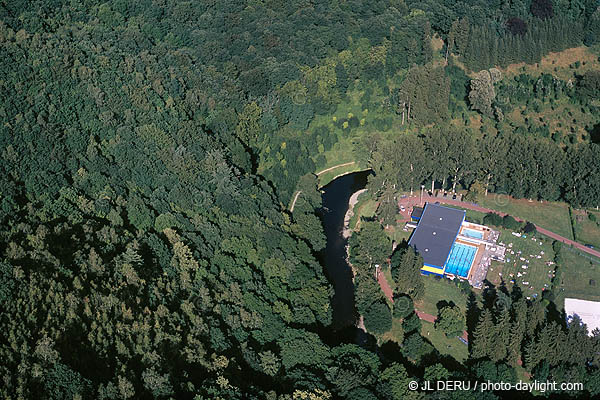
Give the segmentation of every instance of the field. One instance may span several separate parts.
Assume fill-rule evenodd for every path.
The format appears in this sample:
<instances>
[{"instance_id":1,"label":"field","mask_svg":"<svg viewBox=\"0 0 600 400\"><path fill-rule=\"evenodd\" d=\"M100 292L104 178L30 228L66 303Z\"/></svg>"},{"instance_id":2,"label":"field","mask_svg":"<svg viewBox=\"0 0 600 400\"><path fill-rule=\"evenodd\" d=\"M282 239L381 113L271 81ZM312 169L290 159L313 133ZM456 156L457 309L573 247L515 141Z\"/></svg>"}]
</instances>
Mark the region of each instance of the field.
<instances>
[{"instance_id":1,"label":"field","mask_svg":"<svg viewBox=\"0 0 600 400\"><path fill-rule=\"evenodd\" d=\"M561 290L556 299L556 303L559 308L564 307L564 298L569 297L594 301L600 301L600 261L592 262L587 258L578 254L579 253L563 247L562 253L564 262L563 262Z\"/></svg>"},{"instance_id":2,"label":"field","mask_svg":"<svg viewBox=\"0 0 600 400\"><path fill-rule=\"evenodd\" d=\"M445 278L439 280L431 276L424 276L423 278L425 286L425 295L423 299L415 304L416 308L420 311L436 316L437 316L438 312L437 304L441 301L452 302L458 306L466 312L466 306L467 298L453 282Z\"/></svg>"},{"instance_id":3,"label":"field","mask_svg":"<svg viewBox=\"0 0 600 400\"><path fill-rule=\"evenodd\" d=\"M496 286L501 284L503 280L509 290L513 285L513 281L521 287L525 296L534 298L541 296L543 288L550 288L555 265L547 265L545 263L553 260L554 254L552 247L552 241L544 237L533 237L529 235L525 235L522 237L513 236L509 230L501 230L499 241L507 245L506 263L493 262L488 271L487 280ZM527 265L527 269L522 267ZM519 278L518 274L523 274Z\"/></svg>"},{"instance_id":4,"label":"field","mask_svg":"<svg viewBox=\"0 0 600 400\"><path fill-rule=\"evenodd\" d=\"M401 229L404 225L402 222L401 224L393 226L388 227L388 229L386 229L386 233L390 239L391 239L396 242L399 243L404 239L408 241L412 231L410 230L406 231L406 232Z\"/></svg>"},{"instance_id":5,"label":"field","mask_svg":"<svg viewBox=\"0 0 600 400\"><path fill-rule=\"evenodd\" d=\"M545 202L534 201L530 202L526 199L515 199L504 194L495 194L491 193L486 197L482 197L476 202L481 206L506 213L524 220L530 221L541 227L554 232L569 239L573 239L568 206L566 203L558 202Z\"/></svg>"},{"instance_id":6,"label":"field","mask_svg":"<svg viewBox=\"0 0 600 400\"><path fill-rule=\"evenodd\" d=\"M422 321L421 335L432 343L435 348L443 355L448 355L460 362L464 361L468 356L468 346L465 344L457 337L447 338L445 334L435 329L434 324L426 321Z\"/></svg>"},{"instance_id":7,"label":"field","mask_svg":"<svg viewBox=\"0 0 600 400\"><path fill-rule=\"evenodd\" d=\"M578 210L574 212L576 216L580 216L580 218L576 218L575 229L576 240L584 244L590 244L600 249L600 212L594 211L588 211L588 213L593 215L596 217L596 221L592 221L583 211Z\"/></svg>"}]
</instances>

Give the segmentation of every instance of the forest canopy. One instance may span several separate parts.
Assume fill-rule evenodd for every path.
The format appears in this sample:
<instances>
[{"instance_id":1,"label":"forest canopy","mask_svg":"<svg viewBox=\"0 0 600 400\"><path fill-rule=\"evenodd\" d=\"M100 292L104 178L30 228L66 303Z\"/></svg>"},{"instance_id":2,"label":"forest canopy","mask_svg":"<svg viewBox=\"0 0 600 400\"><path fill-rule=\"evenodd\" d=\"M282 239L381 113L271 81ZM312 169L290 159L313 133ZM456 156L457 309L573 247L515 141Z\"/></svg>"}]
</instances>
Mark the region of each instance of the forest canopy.
<instances>
[{"instance_id":1,"label":"forest canopy","mask_svg":"<svg viewBox=\"0 0 600 400\"><path fill-rule=\"evenodd\" d=\"M468 186L477 180L519 196L568 201L573 205L598 206L598 145L594 143L567 144L514 133L478 137L458 128L441 131L438 125L473 110L492 120L508 112L507 96L525 104L535 96L562 98L593 110L598 86L598 74L589 73L573 84L542 80L530 97L524 87L533 87L528 77L502 83L490 80L470 85L470 74L515 62L536 63L547 53L600 42L600 20L597 1L378 0L374 1L185 1L175 0L105 1L0 1L0 373L2 398L175 398L280 399L301 398L398 399L423 397L406 389L415 374L472 378L464 366L437 365L427 357L436 350L420 336L420 322L411 308L424 291L416 266L420 259L410 251L392 254L377 220L366 225L378 243L357 235L350 244L362 253L352 259L367 265L392 257L392 274L403 290L395 296L412 296L409 310L395 309L386 302L369 273L357 285L357 308L365 314L367 328L380 335L392 329L392 316L401 318L406 339L403 346L385 354L377 344L364 346L331 331L333 289L318 258L326 242L318 211L323 208L316 173L342 135L365 126L366 117L353 115L330 122L331 115L357 90L367 112L371 105L387 115L374 121L355 154L376 172L368 190L391 197L389 185L408 190L430 179ZM513 366L527 344L525 367L537 377L570 373L598 377L596 341L558 324L541 329L546 320L541 302L526 303L517 293L511 315L492 308L481 313L481 326L502 325L489 334L477 331L473 359L481 376ZM556 352L548 363L531 355L556 337L566 338L579 350L575 356ZM460 156L434 165L423 156L425 151L442 152L444 147L455 149ZM515 328L515 345L504 352L484 345L506 337L511 326ZM399 130L399 121L420 133L381 139L379 131ZM509 155L488 166L479 161L502 145ZM409 172L398 177L399 155L413 161ZM292 212L286 208L298 190L303 192ZM453 334L461 327L454 323L443 329ZM585 393L600 393L596 384Z\"/></svg>"}]
</instances>

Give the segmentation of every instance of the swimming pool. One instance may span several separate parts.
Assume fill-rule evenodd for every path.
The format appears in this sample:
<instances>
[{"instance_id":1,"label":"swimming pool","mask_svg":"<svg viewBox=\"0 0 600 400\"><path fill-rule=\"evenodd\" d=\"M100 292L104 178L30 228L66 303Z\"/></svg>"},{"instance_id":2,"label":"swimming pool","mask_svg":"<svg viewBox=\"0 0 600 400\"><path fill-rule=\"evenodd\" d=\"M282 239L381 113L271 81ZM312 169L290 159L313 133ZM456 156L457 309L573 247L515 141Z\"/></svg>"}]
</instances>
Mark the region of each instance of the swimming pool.
<instances>
[{"instance_id":1,"label":"swimming pool","mask_svg":"<svg viewBox=\"0 0 600 400\"><path fill-rule=\"evenodd\" d=\"M470 238L482 239L483 237L483 232L481 231L476 230L467 228L463 228L462 232L462 236L463 235Z\"/></svg>"},{"instance_id":2,"label":"swimming pool","mask_svg":"<svg viewBox=\"0 0 600 400\"><path fill-rule=\"evenodd\" d=\"M446 263L445 273L459 276L465 278L467 277L474 258L477 251L476 247L467 245L460 243L454 243L451 249L450 254Z\"/></svg>"}]
</instances>

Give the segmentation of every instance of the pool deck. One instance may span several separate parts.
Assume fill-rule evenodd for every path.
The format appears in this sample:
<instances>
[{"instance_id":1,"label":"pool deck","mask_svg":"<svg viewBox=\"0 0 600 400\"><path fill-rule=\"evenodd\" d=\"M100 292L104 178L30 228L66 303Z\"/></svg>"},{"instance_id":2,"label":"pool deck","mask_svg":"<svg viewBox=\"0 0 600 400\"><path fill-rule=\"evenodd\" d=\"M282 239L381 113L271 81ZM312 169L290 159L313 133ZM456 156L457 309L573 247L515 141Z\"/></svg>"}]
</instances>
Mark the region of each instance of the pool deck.
<instances>
[{"instance_id":1,"label":"pool deck","mask_svg":"<svg viewBox=\"0 0 600 400\"><path fill-rule=\"evenodd\" d=\"M456 278L461 279L467 279L470 284L475 288L481 289L489 268L493 259L504 261L505 248L496 243L499 236L499 232L493 230L486 226L465 221L462 226L456 239L455 243L476 247L477 251L471 264L467 277L462 277L458 275L450 274L446 274L452 279ZM463 234L464 229L479 231L483 233L483 238L474 238Z\"/></svg>"}]
</instances>

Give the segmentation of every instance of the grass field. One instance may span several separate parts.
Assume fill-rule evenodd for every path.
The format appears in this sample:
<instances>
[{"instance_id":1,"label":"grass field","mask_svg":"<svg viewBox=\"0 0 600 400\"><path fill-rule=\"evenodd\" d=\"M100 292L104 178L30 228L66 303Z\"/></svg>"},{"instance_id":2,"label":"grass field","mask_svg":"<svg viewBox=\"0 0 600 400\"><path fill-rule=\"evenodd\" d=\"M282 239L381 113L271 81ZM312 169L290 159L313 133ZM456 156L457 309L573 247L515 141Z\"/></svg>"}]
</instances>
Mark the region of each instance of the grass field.
<instances>
[{"instance_id":1,"label":"grass field","mask_svg":"<svg viewBox=\"0 0 600 400\"><path fill-rule=\"evenodd\" d=\"M422 323L421 335L432 343L435 348L443 355L449 355L458 361L463 362L468 356L468 346L460 341L458 337L449 338L445 336L445 334L435 329L434 324L425 321L421 321Z\"/></svg>"},{"instance_id":2,"label":"grass field","mask_svg":"<svg viewBox=\"0 0 600 400\"><path fill-rule=\"evenodd\" d=\"M559 308L564 307L564 298L567 297L595 301L600 301L600 264L596 262L592 262L588 259L563 247L563 268L561 290L557 296L556 303ZM596 284L590 284L592 279Z\"/></svg>"},{"instance_id":3,"label":"grass field","mask_svg":"<svg viewBox=\"0 0 600 400\"><path fill-rule=\"evenodd\" d=\"M529 234L524 237L517 237L513 235L507 230L501 230L499 242L503 242L506 247L507 245L506 263L493 262L488 271L487 280L496 286L500 285L503 279L509 291L513 285L513 281L521 287L525 296L532 297L540 297L544 288L550 288L555 265L546 266L546 262L553 261L554 254L552 247L552 241L544 237L537 237L535 242ZM527 268L521 268L524 264ZM519 278L518 274L523 274Z\"/></svg>"},{"instance_id":4,"label":"grass field","mask_svg":"<svg viewBox=\"0 0 600 400\"><path fill-rule=\"evenodd\" d=\"M355 164L341 166L339 167L323 173L318 176L320 187L324 186L333 180L336 176L347 173L358 171L362 169L359 163L355 162L354 156L352 150L352 144L348 139L335 143L331 150L324 153L326 160L327 160L326 165L317 172L325 170L332 167L353 162Z\"/></svg>"},{"instance_id":5,"label":"grass field","mask_svg":"<svg viewBox=\"0 0 600 400\"><path fill-rule=\"evenodd\" d=\"M591 221L586 213L580 210L576 210L575 215L581 218L576 218L575 229L576 240L585 244L590 244L596 247L600 248L600 212L594 211L588 211L588 214L592 214L596 216L596 221Z\"/></svg>"},{"instance_id":6,"label":"grass field","mask_svg":"<svg viewBox=\"0 0 600 400\"><path fill-rule=\"evenodd\" d=\"M558 202L542 202L536 201L530 202L526 199L515 199L504 194L495 194L491 193L486 197L481 197L477 202L480 206L507 213L513 216L532 222L541 227L547 229L567 238L573 239L572 234L568 206L566 203Z\"/></svg>"},{"instance_id":7,"label":"grass field","mask_svg":"<svg viewBox=\"0 0 600 400\"><path fill-rule=\"evenodd\" d=\"M437 303L441 301L452 302L466 312L466 306L467 298L453 282L444 278L439 280L431 276L424 276L423 278L425 286L425 295L423 299L415 304L416 308L420 311L436 316L438 313Z\"/></svg>"}]
</instances>

